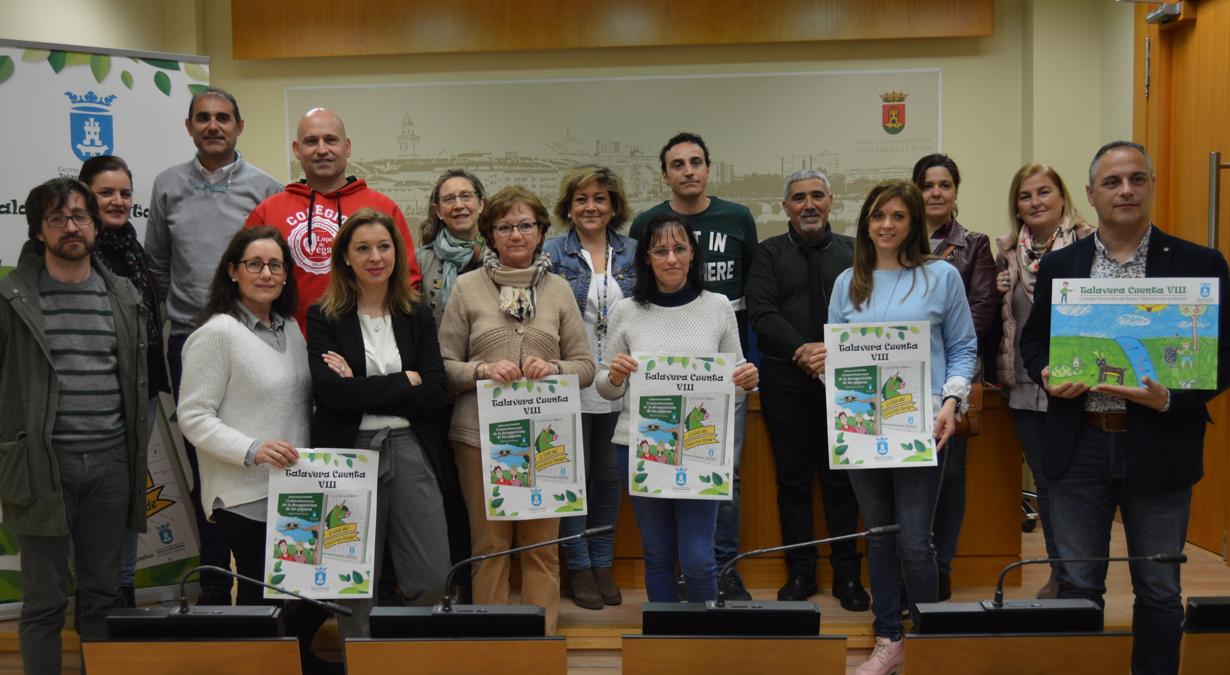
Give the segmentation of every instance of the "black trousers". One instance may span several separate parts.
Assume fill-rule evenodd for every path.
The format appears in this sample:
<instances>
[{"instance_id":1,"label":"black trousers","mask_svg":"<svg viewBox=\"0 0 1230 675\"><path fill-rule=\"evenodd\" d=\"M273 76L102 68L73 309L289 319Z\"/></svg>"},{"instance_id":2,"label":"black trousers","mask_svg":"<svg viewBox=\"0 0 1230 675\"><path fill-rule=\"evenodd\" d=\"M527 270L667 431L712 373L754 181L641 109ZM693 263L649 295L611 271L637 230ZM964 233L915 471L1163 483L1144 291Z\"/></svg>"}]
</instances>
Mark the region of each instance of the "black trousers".
<instances>
[{"instance_id":1,"label":"black trousers","mask_svg":"<svg viewBox=\"0 0 1230 675\"><path fill-rule=\"evenodd\" d=\"M266 523L254 520L220 509L213 512L214 520L234 556L237 573L254 579L264 579L267 555L264 546L266 539ZM329 617L328 612L314 605L301 601L267 600L263 598L263 587L240 581L237 592L237 606L268 604L281 607L285 633L298 638L301 657L305 664L315 661L311 651L312 642L318 629Z\"/></svg>"},{"instance_id":2,"label":"black trousers","mask_svg":"<svg viewBox=\"0 0 1230 675\"><path fill-rule=\"evenodd\" d=\"M813 526L812 484L814 474L819 476L829 537L857 532L858 506L848 475L843 471L829 469L824 386L791 363L764 358L761 365L760 392L761 409L769 431L775 458L782 544L788 544L817 539ZM855 540L833 544L830 559L835 579L860 578L860 559ZM806 547L785 552L790 576L814 576L818 556L817 547Z\"/></svg>"}]
</instances>

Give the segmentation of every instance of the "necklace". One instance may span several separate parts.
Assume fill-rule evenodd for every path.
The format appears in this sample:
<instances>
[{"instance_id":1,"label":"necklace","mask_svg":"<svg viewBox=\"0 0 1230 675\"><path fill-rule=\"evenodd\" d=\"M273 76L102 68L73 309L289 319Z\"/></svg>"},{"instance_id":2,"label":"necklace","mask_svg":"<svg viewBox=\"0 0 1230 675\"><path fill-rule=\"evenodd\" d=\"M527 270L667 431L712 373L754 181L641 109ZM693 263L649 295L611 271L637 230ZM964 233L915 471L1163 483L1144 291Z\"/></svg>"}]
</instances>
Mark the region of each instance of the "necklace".
<instances>
[{"instance_id":1,"label":"necklace","mask_svg":"<svg viewBox=\"0 0 1230 675\"><path fill-rule=\"evenodd\" d=\"M598 290L599 300L599 307L598 316L595 323L595 332L597 344L597 359L599 364L603 363L605 338L608 325L608 306L610 270L613 249L609 244L606 248L602 284Z\"/></svg>"},{"instance_id":2,"label":"necklace","mask_svg":"<svg viewBox=\"0 0 1230 675\"><path fill-rule=\"evenodd\" d=\"M892 305L892 302L894 298L900 282L903 275L904 269L898 271L897 277L889 297L881 313L880 322L885 322L887 314Z\"/></svg>"}]
</instances>

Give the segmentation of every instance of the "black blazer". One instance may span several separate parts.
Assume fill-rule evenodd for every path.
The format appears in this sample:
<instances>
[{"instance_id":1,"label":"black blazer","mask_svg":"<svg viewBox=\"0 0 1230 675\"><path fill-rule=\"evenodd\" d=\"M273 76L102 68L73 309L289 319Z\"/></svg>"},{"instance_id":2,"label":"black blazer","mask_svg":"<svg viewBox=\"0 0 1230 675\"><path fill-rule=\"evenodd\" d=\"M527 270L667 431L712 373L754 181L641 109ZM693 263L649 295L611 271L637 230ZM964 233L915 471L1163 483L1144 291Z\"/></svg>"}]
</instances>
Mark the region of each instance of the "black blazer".
<instances>
[{"instance_id":1,"label":"black blazer","mask_svg":"<svg viewBox=\"0 0 1230 675\"><path fill-rule=\"evenodd\" d=\"M402 363L402 371L413 370L422 376L422 384L413 387L403 372L380 376L367 376L364 344L357 311L352 309L334 320L327 318L319 306L310 306L307 316L307 336L310 371L312 375L315 407L312 420L312 443L314 447L353 448L362 416L366 412L407 418L437 477L443 492L455 473L447 471L439 417L447 402L446 377L439 348L436 325L429 306L422 304L409 314L398 311L392 313L391 322ZM354 376L344 379L331 370L321 358L328 350L343 355Z\"/></svg>"},{"instance_id":2,"label":"black blazer","mask_svg":"<svg viewBox=\"0 0 1230 675\"><path fill-rule=\"evenodd\" d=\"M1218 390L1193 391L1171 390L1170 408L1164 413L1127 401L1127 478L1134 487L1147 492L1173 491L1189 488L1202 477L1203 443L1206 422L1211 422L1205 404L1230 385L1230 280L1226 261L1219 252L1167 234L1154 226L1146 257L1146 277L1217 277L1220 281L1218 368ZM1095 237L1089 236L1044 257L1038 271L1034 305L1022 332L1021 349L1024 365L1032 380L1042 385L1042 369L1048 365L1051 316L1051 283L1054 278L1089 278L1095 253ZM1045 422L1046 449L1044 455L1043 472L1052 479L1061 479L1069 466L1077 432L1083 422L1084 396L1073 399L1048 398L1048 411Z\"/></svg>"}]
</instances>

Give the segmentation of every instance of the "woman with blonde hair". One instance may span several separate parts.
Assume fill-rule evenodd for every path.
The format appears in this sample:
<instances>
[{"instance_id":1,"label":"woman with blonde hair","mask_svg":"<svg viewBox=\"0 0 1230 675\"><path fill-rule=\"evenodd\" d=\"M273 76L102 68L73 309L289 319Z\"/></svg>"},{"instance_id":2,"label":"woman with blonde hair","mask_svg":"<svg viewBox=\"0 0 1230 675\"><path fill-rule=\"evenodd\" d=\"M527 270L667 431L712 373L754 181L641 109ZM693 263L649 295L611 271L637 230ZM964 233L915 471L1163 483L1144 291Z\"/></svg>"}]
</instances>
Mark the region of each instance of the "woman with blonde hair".
<instances>
[{"instance_id":1,"label":"woman with blonde hair","mask_svg":"<svg viewBox=\"0 0 1230 675\"><path fill-rule=\"evenodd\" d=\"M534 380L558 374L577 374L582 389L592 384L595 368L581 316L568 283L550 272L551 262L541 249L550 218L539 198L521 187L509 187L492 196L479 219L479 229L487 244L481 268L458 277L440 325L440 345L450 390L458 394L449 430L470 520L472 552L477 555L508 549L514 541L520 546L555 538L559 531L559 518L515 521L487 521L485 508L484 467L480 451L476 381L489 379L502 383L524 378ZM558 621L559 569L555 545L528 551L521 555L522 602L543 606L547 613L547 632L554 635ZM509 596L509 558L500 557L478 563L473 571L473 599L477 604L506 604Z\"/></svg>"},{"instance_id":2,"label":"woman with blonde hair","mask_svg":"<svg viewBox=\"0 0 1230 675\"><path fill-rule=\"evenodd\" d=\"M1029 163L1020 168L1013 177L1008 194L1008 209L1011 231L995 240L999 251L996 287L1002 297L1001 310L1003 336L996 364L999 383L1004 387L1017 435L1034 478L1038 505L1048 557L1058 557L1049 518L1049 504L1046 479L1042 471L1041 461L1045 444L1043 428L1047 406L1047 393L1032 381L1026 372L1020 353L1020 332L1033 306L1037 270L1044 256L1089 235L1094 231L1076 210L1062 177L1051 167L1043 164ZM1053 565L1048 581L1037 593L1038 598L1053 598L1058 594L1057 565Z\"/></svg>"},{"instance_id":3,"label":"woman with blonde hair","mask_svg":"<svg viewBox=\"0 0 1230 675\"><path fill-rule=\"evenodd\" d=\"M580 166L565 172L553 215L568 228L565 235L547 241L544 247L555 271L569 283L583 319L590 347L600 367L604 362L610 311L620 299L631 295L637 275L635 261L636 241L619 233L620 226L628 220L629 212L623 181L607 167ZM612 439L619 416L619 403L606 400L591 386L581 392L582 423L589 510L587 515L562 519L561 536L574 535L588 528L614 525L618 516L622 483ZM568 584L562 589L578 606L592 610L622 603L622 596L612 574L615 532L563 545L568 573Z\"/></svg>"},{"instance_id":4,"label":"woman with blonde hair","mask_svg":"<svg viewBox=\"0 0 1230 675\"><path fill-rule=\"evenodd\" d=\"M436 421L447 400L445 375L432 314L406 280L406 247L392 219L375 209L363 208L347 217L334 241L329 284L320 301L308 310L308 351L315 403L311 438L315 447L370 448L379 452L376 522L376 551L382 552L387 538L401 594L409 604L430 605L440 598L449 564L446 523L440 478L449 474L440 470L445 451ZM339 617L339 623L346 636L366 636L372 600L359 600L351 617ZM382 557L378 552L373 586L381 576Z\"/></svg>"}]
</instances>

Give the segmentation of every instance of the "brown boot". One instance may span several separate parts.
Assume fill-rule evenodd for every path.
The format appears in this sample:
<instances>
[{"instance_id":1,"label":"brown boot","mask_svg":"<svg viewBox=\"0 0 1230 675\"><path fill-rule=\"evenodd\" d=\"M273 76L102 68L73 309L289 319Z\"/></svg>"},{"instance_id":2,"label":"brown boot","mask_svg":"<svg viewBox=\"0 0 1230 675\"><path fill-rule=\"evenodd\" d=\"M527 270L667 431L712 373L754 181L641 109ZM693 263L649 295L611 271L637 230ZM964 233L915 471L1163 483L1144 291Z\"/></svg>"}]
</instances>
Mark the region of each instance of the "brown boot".
<instances>
[{"instance_id":1,"label":"brown boot","mask_svg":"<svg viewBox=\"0 0 1230 675\"><path fill-rule=\"evenodd\" d=\"M573 602L579 607L596 610L603 609L604 603L596 582L593 571L588 568L578 570L572 570L571 585Z\"/></svg>"},{"instance_id":2,"label":"brown boot","mask_svg":"<svg viewBox=\"0 0 1230 675\"><path fill-rule=\"evenodd\" d=\"M620 605L622 602L622 595L613 577L612 568L608 567L594 567L593 572L596 584L604 604L612 606Z\"/></svg>"}]
</instances>

